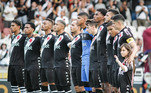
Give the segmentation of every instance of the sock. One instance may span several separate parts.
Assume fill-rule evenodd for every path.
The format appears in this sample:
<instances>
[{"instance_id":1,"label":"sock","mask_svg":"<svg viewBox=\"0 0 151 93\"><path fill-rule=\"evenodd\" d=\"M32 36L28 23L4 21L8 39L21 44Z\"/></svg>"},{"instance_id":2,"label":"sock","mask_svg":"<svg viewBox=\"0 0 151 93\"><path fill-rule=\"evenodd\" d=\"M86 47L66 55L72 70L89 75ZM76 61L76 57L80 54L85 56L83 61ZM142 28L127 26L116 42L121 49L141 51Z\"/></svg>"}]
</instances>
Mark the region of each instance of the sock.
<instances>
[{"instance_id":1,"label":"sock","mask_svg":"<svg viewBox=\"0 0 151 93\"><path fill-rule=\"evenodd\" d=\"M26 92L26 88L24 87L19 87L21 93L25 93Z\"/></svg>"},{"instance_id":2,"label":"sock","mask_svg":"<svg viewBox=\"0 0 151 93\"><path fill-rule=\"evenodd\" d=\"M56 85L49 85L51 92L55 92L57 89Z\"/></svg>"},{"instance_id":3,"label":"sock","mask_svg":"<svg viewBox=\"0 0 151 93\"><path fill-rule=\"evenodd\" d=\"M11 86L12 90L13 93L17 93L18 92L19 93L19 89L18 86Z\"/></svg>"},{"instance_id":4,"label":"sock","mask_svg":"<svg viewBox=\"0 0 151 93\"><path fill-rule=\"evenodd\" d=\"M41 86L41 90L44 91L48 91L48 86Z\"/></svg>"}]
</instances>

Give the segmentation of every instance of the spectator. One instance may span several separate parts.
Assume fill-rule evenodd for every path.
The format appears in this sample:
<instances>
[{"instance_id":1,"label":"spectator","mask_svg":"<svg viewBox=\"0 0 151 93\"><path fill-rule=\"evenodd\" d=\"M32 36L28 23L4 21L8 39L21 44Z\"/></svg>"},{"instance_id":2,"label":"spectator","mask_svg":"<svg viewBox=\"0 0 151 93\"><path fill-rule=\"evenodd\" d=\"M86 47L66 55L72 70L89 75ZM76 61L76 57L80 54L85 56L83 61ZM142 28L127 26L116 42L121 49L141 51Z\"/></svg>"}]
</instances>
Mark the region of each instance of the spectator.
<instances>
[{"instance_id":1,"label":"spectator","mask_svg":"<svg viewBox=\"0 0 151 93\"><path fill-rule=\"evenodd\" d=\"M77 13L78 9L79 6L78 5L78 0L74 0L74 4L72 5L71 6L70 11L71 15L71 19L77 19L78 11Z\"/></svg>"},{"instance_id":2,"label":"spectator","mask_svg":"<svg viewBox=\"0 0 151 93\"><path fill-rule=\"evenodd\" d=\"M54 14L56 14L56 12L54 8L55 7L53 7L51 2L49 2L48 1L47 6L45 10L46 14L46 18L54 19Z\"/></svg>"},{"instance_id":3,"label":"spectator","mask_svg":"<svg viewBox=\"0 0 151 93\"><path fill-rule=\"evenodd\" d=\"M42 20L46 19L46 15L47 16L45 11L43 11L42 7L43 6L39 4L38 6L38 10L35 12L35 16L39 15L40 20Z\"/></svg>"},{"instance_id":4,"label":"spectator","mask_svg":"<svg viewBox=\"0 0 151 93\"><path fill-rule=\"evenodd\" d=\"M98 2L95 6L95 10L102 8L103 8L107 9L106 8L105 4L102 3L102 0L98 0Z\"/></svg>"},{"instance_id":5,"label":"spectator","mask_svg":"<svg viewBox=\"0 0 151 93\"><path fill-rule=\"evenodd\" d=\"M137 15L137 20L138 26L145 26L145 24L148 14L148 10L146 6L144 5L144 1L142 0L140 0L139 5L136 6L135 11Z\"/></svg>"},{"instance_id":6,"label":"spectator","mask_svg":"<svg viewBox=\"0 0 151 93\"><path fill-rule=\"evenodd\" d=\"M35 17L35 22L34 23L36 27L34 33L40 34L41 33L42 21L40 18L40 15L37 14Z\"/></svg>"},{"instance_id":7,"label":"spectator","mask_svg":"<svg viewBox=\"0 0 151 93\"><path fill-rule=\"evenodd\" d=\"M13 21L15 17L16 17L18 12L15 6L14 7L14 2L12 1L10 1L8 6L7 4L4 10L4 28L9 28L11 23L11 21Z\"/></svg>"},{"instance_id":8,"label":"spectator","mask_svg":"<svg viewBox=\"0 0 151 93\"><path fill-rule=\"evenodd\" d=\"M61 16L56 18L55 22L56 24L58 20L63 20L66 24L68 27L69 21L68 17L65 16L65 11L61 11Z\"/></svg>"},{"instance_id":9,"label":"spectator","mask_svg":"<svg viewBox=\"0 0 151 93\"><path fill-rule=\"evenodd\" d=\"M27 17L26 13L27 15L27 10L26 1L24 0L20 0L18 4L16 4L16 5L18 12L18 17L17 15L18 20L22 21L24 25L27 21Z\"/></svg>"},{"instance_id":10,"label":"spectator","mask_svg":"<svg viewBox=\"0 0 151 93\"><path fill-rule=\"evenodd\" d=\"M67 6L64 5L64 2L60 2L62 3L57 7L56 13L57 11L57 15L58 17L61 16L61 11L65 11L65 15L68 16L68 11Z\"/></svg>"},{"instance_id":11,"label":"spectator","mask_svg":"<svg viewBox=\"0 0 151 93\"><path fill-rule=\"evenodd\" d=\"M0 55L0 65L6 66L5 65L7 66L9 64L9 60L8 53L7 45L3 43L1 46Z\"/></svg>"},{"instance_id":12,"label":"spectator","mask_svg":"<svg viewBox=\"0 0 151 93\"><path fill-rule=\"evenodd\" d=\"M27 14L28 20L28 21L32 21L32 23L34 19L34 15L37 10L37 3L36 2L32 2L30 9L29 7L28 10Z\"/></svg>"},{"instance_id":13,"label":"spectator","mask_svg":"<svg viewBox=\"0 0 151 93\"><path fill-rule=\"evenodd\" d=\"M95 10L94 11L94 7L91 1L90 0L86 0L87 2L86 3L86 7L88 11L88 13L90 16L94 14Z\"/></svg>"},{"instance_id":14,"label":"spectator","mask_svg":"<svg viewBox=\"0 0 151 93\"><path fill-rule=\"evenodd\" d=\"M117 1L115 0L110 0L108 5L107 8L110 9L115 9L119 11L118 7L117 6Z\"/></svg>"},{"instance_id":15,"label":"spectator","mask_svg":"<svg viewBox=\"0 0 151 93\"><path fill-rule=\"evenodd\" d=\"M84 12L88 13L88 11L86 7L86 2L85 1L81 1L79 4L78 14L82 12Z\"/></svg>"},{"instance_id":16,"label":"spectator","mask_svg":"<svg viewBox=\"0 0 151 93\"><path fill-rule=\"evenodd\" d=\"M127 0L123 0L122 3L122 5L120 7L120 12L124 17L125 18L127 23L125 24L130 25L131 20L131 16L129 8L127 6Z\"/></svg>"}]
</instances>

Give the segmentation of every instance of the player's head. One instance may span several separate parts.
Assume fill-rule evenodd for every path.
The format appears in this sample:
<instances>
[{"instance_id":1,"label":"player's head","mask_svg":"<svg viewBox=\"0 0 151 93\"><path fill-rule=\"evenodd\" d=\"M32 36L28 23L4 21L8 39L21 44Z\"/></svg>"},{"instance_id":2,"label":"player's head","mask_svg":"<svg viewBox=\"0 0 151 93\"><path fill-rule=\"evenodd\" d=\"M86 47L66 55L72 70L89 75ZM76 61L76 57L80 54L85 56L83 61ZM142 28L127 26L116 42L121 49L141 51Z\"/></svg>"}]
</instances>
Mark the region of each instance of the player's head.
<instances>
[{"instance_id":1,"label":"player's head","mask_svg":"<svg viewBox=\"0 0 151 93\"><path fill-rule=\"evenodd\" d=\"M120 30L122 29L120 29L124 24L125 18L120 14L116 14L118 15L114 15L111 19L115 28L115 29Z\"/></svg>"},{"instance_id":2,"label":"player's head","mask_svg":"<svg viewBox=\"0 0 151 93\"><path fill-rule=\"evenodd\" d=\"M85 24L86 20L87 22L88 17L89 17L87 13L83 12L82 12L78 14L77 22L77 26L78 24L79 26L83 24Z\"/></svg>"},{"instance_id":3,"label":"player's head","mask_svg":"<svg viewBox=\"0 0 151 93\"><path fill-rule=\"evenodd\" d=\"M107 11L106 9L102 8L98 9L97 9L96 13L94 15L94 21L99 22L102 20L104 20L104 16L106 15Z\"/></svg>"},{"instance_id":4,"label":"player's head","mask_svg":"<svg viewBox=\"0 0 151 93\"><path fill-rule=\"evenodd\" d=\"M7 49L7 44L3 43L1 45L1 49L3 50Z\"/></svg>"},{"instance_id":5,"label":"player's head","mask_svg":"<svg viewBox=\"0 0 151 93\"><path fill-rule=\"evenodd\" d=\"M87 31L91 34L93 34L97 27L97 22L92 19L90 19L86 21Z\"/></svg>"},{"instance_id":6,"label":"player's head","mask_svg":"<svg viewBox=\"0 0 151 93\"><path fill-rule=\"evenodd\" d=\"M13 33L17 31L21 31L20 30L22 26L22 23L18 20L13 20L11 23L11 27L10 28L12 32Z\"/></svg>"},{"instance_id":7,"label":"player's head","mask_svg":"<svg viewBox=\"0 0 151 93\"><path fill-rule=\"evenodd\" d=\"M42 25L42 29L45 31L50 30L53 26L53 22L54 24L53 20L52 20L48 18L44 20Z\"/></svg>"},{"instance_id":8,"label":"player's head","mask_svg":"<svg viewBox=\"0 0 151 93\"><path fill-rule=\"evenodd\" d=\"M80 30L80 26L77 25L77 21L73 21L71 24L70 29L71 29L71 33L74 33Z\"/></svg>"},{"instance_id":9,"label":"player's head","mask_svg":"<svg viewBox=\"0 0 151 93\"><path fill-rule=\"evenodd\" d=\"M120 32L114 28L112 21L111 21L107 23L107 30L111 36L112 37L114 37Z\"/></svg>"},{"instance_id":10,"label":"player's head","mask_svg":"<svg viewBox=\"0 0 151 93\"><path fill-rule=\"evenodd\" d=\"M33 33L35 29L35 24L31 22L27 22L24 27L25 34L28 34L26 35Z\"/></svg>"},{"instance_id":11,"label":"player's head","mask_svg":"<svg viewBox=\"0 0 151 93\"><path fill-rule=\"evenodd\" d=\"M105 22L109 22L111 19L111 17L117 14L119 14L119 12L117 10L113 9L109 9L106 14L105 17Z\"/></svg>"},{"instance_id":12,"label":"player's head","mask_svg":"<svg viewBox=\"0 0 151 93\"><path fill-rule=\"evenodd\" d=\"M64 30L65 26L66 28L66 23L62 20L58 20L56 24L55 22L55 30L53 31L58 32L61 30Z\"/></svg>"},{"instance_id":13,"label":"player's head","mask_svg":"<svg viewBox=\"0 0 151 93\"><path fill-rule=\"evenodd\" d=\"M130 56L132 52L132 48L131 47L128 43L125 43L121 45L121 53L122 57L129 57Z\"/></svg>"}]
</instances>

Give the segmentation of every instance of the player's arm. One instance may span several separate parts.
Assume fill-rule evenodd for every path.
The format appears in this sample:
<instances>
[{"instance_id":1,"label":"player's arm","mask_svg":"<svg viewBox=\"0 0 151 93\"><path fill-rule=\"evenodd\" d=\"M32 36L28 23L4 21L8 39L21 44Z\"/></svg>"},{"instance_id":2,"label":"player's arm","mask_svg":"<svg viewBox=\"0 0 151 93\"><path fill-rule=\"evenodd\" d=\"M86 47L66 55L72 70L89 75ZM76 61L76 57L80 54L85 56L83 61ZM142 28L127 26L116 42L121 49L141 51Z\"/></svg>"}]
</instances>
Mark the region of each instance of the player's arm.
<instances>
[{"instance_id":1,"label":"player's arm","mask_svg":"<svg viewBox=\"0 0 151 93\"><path fill-rule=\"evenodd\" d=\"M128 70L127 66L126 66L121 63L116 55L114 55L114 56L116 60L116 61L120 67L121 67L124 72L127 72Z\"/></svg>"},{"instance_id":2,"label":"player's arm","mask_svg":"<svg viewBox=\"0 0 151 93\"><path fill-rule=\"evenodd\" d=\"M131 62L133 62L135 56L138 50L136 43L132 37L130 39L129 37L126 41L128 42L126 43L129 43L132 49L132 53L128 59L127 61L130 63Z\"/></svg>"}]
</instances>

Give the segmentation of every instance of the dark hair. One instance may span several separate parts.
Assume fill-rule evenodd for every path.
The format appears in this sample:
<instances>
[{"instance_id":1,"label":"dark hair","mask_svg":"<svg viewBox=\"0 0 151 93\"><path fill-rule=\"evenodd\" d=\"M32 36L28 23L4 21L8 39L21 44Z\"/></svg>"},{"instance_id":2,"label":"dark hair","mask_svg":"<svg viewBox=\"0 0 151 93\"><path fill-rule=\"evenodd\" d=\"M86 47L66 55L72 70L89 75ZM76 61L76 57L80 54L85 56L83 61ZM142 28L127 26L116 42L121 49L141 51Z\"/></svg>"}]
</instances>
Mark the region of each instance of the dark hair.
<instances>
[{"instance_id":1,"label":"dark hair","mask_svg":"<svg viewBox=\"0 0 151 93\"><path fill-rule=\"evenodd\" d=\"M114 15L111 19L115 21L119 21L120 20L124 22L125 21L125 17L124 19L123 15L119 14L115 14L117 15Z\"/></svg>"},{"instance_id":2,"label":"dark hair","mask_svg":"<svg viewBox=\"0 0 151 93\"><path fill-rule=\"evenodd\" d=\"M65 26L63 27L66 27L66 23L62 20L58 20L57 22L59 22Z\"/></svg>"},{"instance_id":3,"label":"dark hair","mask_svg":"<svg viewBox=\"0 0 151 93\"><path fill-rule=\"evenodd\" d=\"M54 21L52 19L48 18L47 18L44 20L51 22L53 25L54 23Z\"/></svg>"},{"instance_id":4,"label":"dark hair","mask_svg":"<svg viewBox=\"0 0 151 93\"><path fill-rule=\"evenodd\" d=\"M18 27L19 25L21 29L22 25L21 21L14 19L16 20L14 20L10 23L14 23L18 25Z\"/></svg>"},{"instance_id":5,"label":"dark hair","mask_svg":"<svg viewBox=\"0 0 151 93\"><path fill-rule=\"evenodd\" d=\"M109 21L106 25L107 27L112 25L113 24L112 21Z\"/></svg>"},{"instance_id":6,"label":"dark hair","mask_svg":"<svg viewBox=\"0 0 151 93\"><path fill-rule=\"evenodd\" d=\"M96 10L99 12L104 16L106 15L107 11L106 9L102 8Z\"/></svg>"},{"instance_id":7,"label":"dark hair","mask_svg":"<svg viewBox=\"0 0 151 93\"><path fill-rule=\"evenodd\" d=\"M31 22L28 22L24 24L29 24L31 27L32 28L35 30L35 24Z\"/></svg>"},{"instance_id":8,"label":"dark hair","mask_svg":"<svg viewBox=\"0 0 151 93\"><path fill-rule=\"evenodd\" d=\"M120 13L115 9L109 9L108 12L111 12L115 15Z\"/></svg>"},{"instance_id":9,"label":"dark hair","mask_svg":"<svg viewBox=\"0 0 151 93\"><path fill-rule=\"evenodd\" d=\"M88 19L86 22L86 25L89 25L97 27L97 25L98 23L92 19Z\"/></svg>"},{"instance_id":10,"label":"dark hair","mask_svg":"<svg viewBox=\"0 0 151 93\"><path fill-rule=\"evenodd\" d=\"M1 47L2 50L2 46L5 45L7 49L7 44L3 43L2 43L0 47Z\"/></svg>"},{"instance_id":11,"label":"dark hair","mask_svg":"<svg viewBox=\"0 0 151 93\"><path fill-rule=\"evenodd\" d=\"M89 15L85 12L82 12L77 15L79 16L86 16L88 19Z\"/></svg>"},{"instance_id":12,"label":"dark hair","mask_svg":"<svg viewBox=\"0 0 151 93\"><path fill-rule=\"evenodd\" d=\"M128 50L129 54L128 52L128 57L132 54L132 50L131 46L127 43L123 43L120 48L121 49L124 47Z\"/></svg>"}]
</instances>

